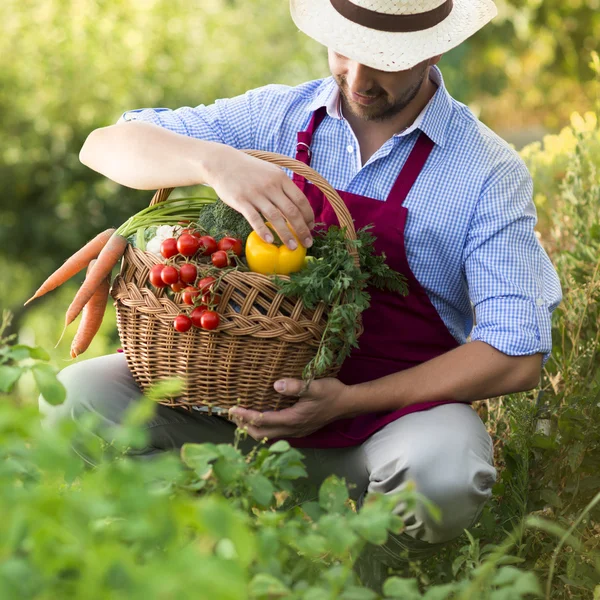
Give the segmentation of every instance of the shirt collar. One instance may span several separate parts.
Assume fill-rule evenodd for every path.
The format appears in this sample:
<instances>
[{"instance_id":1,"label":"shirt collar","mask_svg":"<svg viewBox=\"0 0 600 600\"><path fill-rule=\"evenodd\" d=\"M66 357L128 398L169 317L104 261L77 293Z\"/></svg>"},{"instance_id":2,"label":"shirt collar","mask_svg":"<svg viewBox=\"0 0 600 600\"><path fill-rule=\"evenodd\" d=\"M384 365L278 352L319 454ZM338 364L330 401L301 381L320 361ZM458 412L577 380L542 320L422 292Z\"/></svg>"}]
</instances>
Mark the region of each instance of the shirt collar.
<instances>
[{"instance_id":1,"label":"shirt collar","mask_svg":"<svg viewBox=\"0 0 600 600\"><path fill-rule=\"evenodd\" d=\"M401 132L394 134L394 137L405 137L417 129L423 131L435 144L443 146L446 138L446 131L452 111L452 103L451 98L445 87L443 77L440 70L435 66L430 69L430 77L438 85L438 89L432 98L410 126ZM341 110L339 89L333 77L329 77L319 86L313 99L307 107L308 111L313 112L319 108L325 107L328 115L332 118L339 120L344 119Z\"/></svg>"}]
</instances>

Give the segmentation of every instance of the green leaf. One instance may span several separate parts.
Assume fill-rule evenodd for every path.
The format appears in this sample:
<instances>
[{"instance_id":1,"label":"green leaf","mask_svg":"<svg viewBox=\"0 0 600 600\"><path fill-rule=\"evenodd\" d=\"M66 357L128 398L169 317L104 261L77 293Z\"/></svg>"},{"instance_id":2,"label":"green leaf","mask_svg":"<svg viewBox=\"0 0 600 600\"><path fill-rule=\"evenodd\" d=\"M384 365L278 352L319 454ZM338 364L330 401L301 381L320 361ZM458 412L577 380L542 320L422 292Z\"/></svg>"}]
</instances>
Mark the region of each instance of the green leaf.
<instances>
[{"instance_id":1,"label":"green leaf","mask_svg":"<svg viewBox=\"0 0 600 600\"><path fill-rule=\"evenodd\" d=\"M452 566L452 572L455 578L465 563L466 561L466 556L462 555L460 555L453 561Z\"/></svg>"},{"instance_id":2,"label":"green leaf","mask_svg":"<svg viewBox=\"0 0 600 600\"><path fill-rule=\"evenodd\" d=\"M184 464L193 469L199 477L204 478L211 469L211 463L217 459L220 455L215 445L207 443L201 444L188 444L183 445L181 449L181 456Z\"/></svg>"},{"instance_id":3,"label":"green leaf","mask_svg":"<svg viewBox=\"0 0 600 600\"><path fill-rule=\"evenodd\" d=\"M340 600L376 600L379 596L373 591L367 588L363 587L354 586L350 586L343 591L339 597Z\"/></svg>"},{"instance_id":4,"label":"green leaf","mask_svg":"<svg viewBox=\"0 0 600 600\"><path fill-rule=\"evenodd\" d=\"M41 348L28 346L26 345L18 344L8 348L8 356L14 360L19 361L30 358L46 361L50 360L49 354Z\"/></svg>"},{"instance_id":5,"label":"green leaf","mask_svg":"<svg viewBox=\"0 0 600 600\"><path fill-rule=\"evenodd\" d=\"M171 378L160 381L150 387L144 394L153 401L158 401L170 397L175 397L181 394L185 383L181 379L175 378Z\"/></svg>"},{"instance_id":6,"label":"green leaf","mask_svg":"<svg viewBox=\"0 0 600 600\"><path fill-rule=\"evenodd\" d=\"M272 483L264 476L260 474L251 474L246 477L246 482L251 492L252 496L256 501L259 504L263 506L267 506L271 503L275 489Z\"/></svg>"},{"instance_id":7,"label":"green leaf","mask_svg":"<svg viewBox=\"0 0 600 600\"><path fill-rule=\"evenodd\" d=\"M555 490L549 489L545 489L540 492L540 497L551 506L557 508L561 508L563 504L562 501Z\"/></svg>"},{"instance_id":8,"label":"green leaf","mask_svg":"<svg viewBox=\"0 0 600 600\"><path fill-rule=\"evenodd\" d=\"M453 582L443 585L437 585L431 588L427 591L423 597L423 600L444 600L455 597L455 592L459 590L460 584Z\"/></svg>"},{"instance_id":9,"label":"green leaf","mask_svg":"<svg viewBox=\"0 0 600 600\"><path fill-rule=\"evenodd\" d=\"M342 513L347 511L348 491L345 483L341 480L334 476L330 476L322 484L319 491L319 505L325 510L331 513Z\"/></svg>"},{"instance_id":10,"label":"green leaf","mask_svg":"<svg viewBox=\"0 0 600 600\"><path fill-rule=\"evenodd\" d=\"M20 367L1 365L0 368L0 392L6 393L10 392L13 386L20 377L24 370Z\"/></svg>"},{"instance_id":11,"label":"green leaf","mask_svg":"<svg viewBox=\"0 0 600 600\"><path fill-rule=\"evenodd\" d=\"M323 514L323 511L321 507L317 502L313 501L308 501L301 504L301 509L315 522L319 520Z\"/></svg>"},{"instance_id":12,"label":"green leaf","mask_svg":"<svg viewBox=\"0 0 600 600\"><path fill-rule=\"evenodd\" d=\"M556 447L556 443L554 438L540 433L536 433L531 436L529 444L532 447L544 449L552 449Z\"/></svg>"},{"instance_id":13,"label":"green leaf","mask_svg":"<svg viewBox=\"0 0 600 600\"><path fill-rule=\"evenodd\" d=\"M386 598L399 598L403 600L417 600L423 598L418 588L417 580L413 578L411 579L404 579L397 577L391 577L386 580L383 586L383 592Z\"/></svg>"},{"instance_id":14,"label":"green leaf","mask_svg":"<svg viewBox=\"0 0 600 600\"><path fill-rule=\"evenodd\" d=\"M271 575L266 573L258 573L252 580L249 587L250 597L253 598L260 599L265 598L272 599L284 597L291 593L290 589L283 583Z\"/></svg>"},{"instance_id":15,"label":"green leaf","mask_svg":"<svg viewBox=\"0 0 600 600\"><path fill-rule=\"evenodd\" d=\"M31 368L35 380L41 394L48 403L52 405L58 405L63 403L66 398L66 390L60 381L57 379L55 370L50 365L43 363L37 363Z\"/></svg>"},{"instance_id":16,"label":"green leaf","mask_svg":"<svg viewBox=\"0 0 600 600\"><path fill-rule=\"evenodd\" d=\"M291 448L290 444L286 441L285 440L281 440L276 442L268 448L269 452L272 453L282 453L287 451Z\"/></svg>"}]
</instances>

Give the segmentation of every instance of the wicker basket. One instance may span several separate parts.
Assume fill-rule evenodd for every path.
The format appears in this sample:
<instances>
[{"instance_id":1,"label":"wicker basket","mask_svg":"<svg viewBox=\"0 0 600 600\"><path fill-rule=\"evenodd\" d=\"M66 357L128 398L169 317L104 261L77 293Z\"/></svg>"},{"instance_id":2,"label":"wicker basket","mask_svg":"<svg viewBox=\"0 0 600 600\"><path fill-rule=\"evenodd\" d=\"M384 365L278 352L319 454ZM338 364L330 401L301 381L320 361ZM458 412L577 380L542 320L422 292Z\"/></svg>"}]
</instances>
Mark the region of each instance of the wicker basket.
<instances>
[{"instance_id":1,"label":"wicker basket","mask_svg":"<svg viewBox=\"0 0 600 600\"><path fill-rule=\"evenodd\" d=\"M307 309L300 300L291 299L280 293L269 277L256 273L232 271L224 277L219 290L221 298L218 308L221 318L220 326L212 332L194 328L185 333L176 332L172 324L176 315L190 310L177 293L172 300L164 291L149 287L147 283L152 266L162 261L157 255L128 246L123 258L120 274L116 277L111 290L115 302L119 334L128 365L137 384L144 390L161 380L178 377L185 381L182 396L162 400L165 405L190 408L194 406L217 412L238 405L262 411L285 408L295 402L294 398L282 396L273 389L273 382L282 377L300 378L304 367L316 354L326 323L326 306L320 305L314 310ZM247 150L250 155L293 171L309 179L324 193L334 210L349 239L357 239L352 219L343 201L334 189L314 170L300 162L278 154ZM157 192L150 204L155 204L165 200L173 190L165 189ZM334 377L339 369L333 369L326 375ZM354 248L350 248L357 265L358 257Z\"/></svg>"}]
</instances>

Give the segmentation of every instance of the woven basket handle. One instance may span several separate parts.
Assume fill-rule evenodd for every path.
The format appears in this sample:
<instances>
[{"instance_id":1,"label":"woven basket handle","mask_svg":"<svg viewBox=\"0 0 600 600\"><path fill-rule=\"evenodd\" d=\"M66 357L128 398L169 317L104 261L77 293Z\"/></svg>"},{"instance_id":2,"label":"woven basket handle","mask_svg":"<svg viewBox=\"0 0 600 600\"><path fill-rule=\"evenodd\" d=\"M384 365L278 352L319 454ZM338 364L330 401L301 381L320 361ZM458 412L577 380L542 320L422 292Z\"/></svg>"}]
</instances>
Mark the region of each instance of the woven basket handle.
<instances>
[{"instance_id":1,"label":"woven basket handle","mask_svg":"<svg viewBox=\"0 0 600 600\"><path fill-rule=\"evenodd\" d=\"M247 154L254 157L290 170L310 181L321 190L331 205L338 219L340 226L345 227L345 235L348 240L357 240L356 232L352 218L344 202L335 189L320 175L313 169L302 162L280 154L265 151L247 150L242 150ZM174 188L166 188L157 191L150 203L151 206L160 203L168 198ZM355 246L349 246L349 251L353 258L357 267L359 265L358 254Z\"/></svg>"}]
</instances>

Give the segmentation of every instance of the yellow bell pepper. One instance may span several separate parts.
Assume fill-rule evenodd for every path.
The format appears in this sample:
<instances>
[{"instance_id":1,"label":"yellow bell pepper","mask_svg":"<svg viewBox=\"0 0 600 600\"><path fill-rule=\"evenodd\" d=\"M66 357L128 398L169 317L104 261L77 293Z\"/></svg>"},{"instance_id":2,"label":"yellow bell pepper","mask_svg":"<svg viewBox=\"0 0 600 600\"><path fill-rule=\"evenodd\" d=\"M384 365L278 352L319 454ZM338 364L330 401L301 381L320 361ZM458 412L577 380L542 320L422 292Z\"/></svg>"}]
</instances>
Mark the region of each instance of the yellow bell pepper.
<instances>
[{"instance_id":1,"label":"yellow bell pepper","mask_svg":"<svg viewBox=\"0 0 600 600\"><path fill-rule=\"evenodd\" d=\"M276 274L287 275L301 270L305 266L306 249L299 242L297 238L298 246L295 250L290 250L284 245L279 246L273 243L264 242L254 230L247 238L245 249L245 253L248 265L251 271L267 275Z\"/></svg>"}]
</instances>

